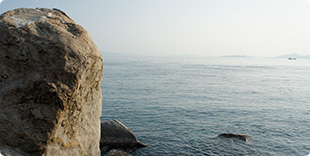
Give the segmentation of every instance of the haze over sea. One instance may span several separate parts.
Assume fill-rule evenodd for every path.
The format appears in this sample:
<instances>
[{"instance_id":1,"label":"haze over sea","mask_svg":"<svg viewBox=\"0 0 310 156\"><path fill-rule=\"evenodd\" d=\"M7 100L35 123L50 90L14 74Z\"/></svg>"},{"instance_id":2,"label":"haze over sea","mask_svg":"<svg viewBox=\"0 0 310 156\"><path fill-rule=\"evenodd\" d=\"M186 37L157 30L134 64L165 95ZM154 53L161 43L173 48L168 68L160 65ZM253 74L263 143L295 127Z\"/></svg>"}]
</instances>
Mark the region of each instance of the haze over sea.
<instances>
[{"instance_id":1,"label":"haze over sea","mask_svg":"<svg viewBox=\"0 0 310 156\"><path fill-rule=\"evenodd\" d=\"M140 141L150 146L136 150L130 154L138 156L155 156L206 155L309 155L310 149L310 59L298 59L294 61L290 61L285 58L211 58L203 57L199 58L177 57L149 57L127 56L104 56L104 76L102 85L103 97L103 115L102 120L118 119L132 130ZM250 135L252 139L248 142L215 137L221 133L233 133Z\"/></svg>"}]
</instances>

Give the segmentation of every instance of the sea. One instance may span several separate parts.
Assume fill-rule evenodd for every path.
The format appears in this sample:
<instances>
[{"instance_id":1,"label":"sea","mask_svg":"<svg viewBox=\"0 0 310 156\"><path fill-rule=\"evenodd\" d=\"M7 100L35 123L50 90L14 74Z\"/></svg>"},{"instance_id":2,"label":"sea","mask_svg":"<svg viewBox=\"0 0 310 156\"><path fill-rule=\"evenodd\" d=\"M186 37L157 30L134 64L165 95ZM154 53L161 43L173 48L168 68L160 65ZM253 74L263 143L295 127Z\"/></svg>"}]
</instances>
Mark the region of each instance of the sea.
<instances>
[{"instance_id":1,"label":"sea","mask_svg":"<svg viewBox=\"0 0 310 156\"><path fill-rule=\"evenodd\" d=\"M103 107L101 121L116 119L131 129L139 141L149 146L130 151L131 156L215 156L219 155L236 156L258 155L267 156L271 155L288 156L307 156L310 152L310 59L289 60L285 58L247 58L213 57L162 57L110 55L104 57L104 74L102 83ZM216 137L222 133L232 133L249 135L252 139L247 142L241 140Z\"/></svg>"}]
</instances>

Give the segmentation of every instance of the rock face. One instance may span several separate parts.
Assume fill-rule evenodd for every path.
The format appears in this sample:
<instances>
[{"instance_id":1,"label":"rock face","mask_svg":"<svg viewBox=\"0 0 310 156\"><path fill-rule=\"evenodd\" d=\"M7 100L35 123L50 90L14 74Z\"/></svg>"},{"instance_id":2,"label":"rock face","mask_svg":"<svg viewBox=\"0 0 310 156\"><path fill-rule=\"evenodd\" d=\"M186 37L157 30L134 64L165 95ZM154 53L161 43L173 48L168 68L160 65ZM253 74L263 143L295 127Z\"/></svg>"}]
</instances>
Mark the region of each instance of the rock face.
<instances>
[{"instance_id":1,"label":"rock face","mask_svg":"<svg viewBox=\"0 0 310 156\"><path fill-rule=\"evenodd\" d=\"M219 137L230 138L243 140L244 141L246 142L250 140L250 137L248 135L244 135L229 133L223 133L217 136Z\"/></svg>"},{"instance_id":2,"label":"rock face","mask_svg":"<svg viewBox=\"0 0 310 156\"><path fill-rule=\"evenodd\" d=\"M109 121L101 122L101 134L100 147L103 148L108 148L102 150L109 150L109 148L130 148L145 147L147 146L138 141L136 137L131 130L120 122L116 120L113 120Z\"/></svg>"},{"instance_id":3,"label":"rock face","mask_svg":"<svg viewBox=\"0 0 310 156\"><path fill-rule=\"evenodd\" d=\"M100 137L101 95L101 81L103 69L103 64L101 55L95 44L87 31L77 24L63 12L57 9L49 10L51 9L18 9L4 13L0 18L0 137L0 151L13 155L44 155L81 155L85 156L100 155L99 145Z\"/></svg>"}]
</instances>

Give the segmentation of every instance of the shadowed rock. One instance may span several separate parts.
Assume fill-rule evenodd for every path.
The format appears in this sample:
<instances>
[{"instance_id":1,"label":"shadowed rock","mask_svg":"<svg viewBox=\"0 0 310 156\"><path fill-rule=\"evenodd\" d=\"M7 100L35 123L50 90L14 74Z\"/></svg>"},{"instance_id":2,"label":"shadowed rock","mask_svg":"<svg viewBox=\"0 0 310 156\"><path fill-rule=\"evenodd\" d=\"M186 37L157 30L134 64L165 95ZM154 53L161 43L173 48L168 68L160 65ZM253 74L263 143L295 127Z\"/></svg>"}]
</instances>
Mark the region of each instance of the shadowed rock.
<instances>
[{"instance_id":1,"label":"shadowed rock","mask_svg":"<svg viewBox=\"0 0 310 156\"><path fill-rule=\"evenodd\" d=\"M113 149L111 150L108 152L106 152L108 153L103 156L133 156L121 150L115 149Z\"/></svg>"},{"instance_id":2,"label":"shadowed rock","mask_svg":"<svg viewBox=\"0 0 310 156\"><path fill-rule=\"evenodd\" d=\"M12 155L19 155L15 153L25 156L56 155L90 155L100 155L99 145L100 135L101 97L101 80L103 69L101 54L87 31L81 26L77 24L70 18L61 11L41 8L35 9L28 9L25 8L9 11L1 15L0 20L0 139L0 151Z\"/></svg>"},{"instance_id":3,"label":"shadowed rock","mask_svg":"<svg viewBox=\"0 0 310 156\"><path fill-rule=\"evenodd\" d=\"M218 137L230 138L243 140L244 141L246 142L250 140L250 137L247 135L234 134L230 133L221 133L223 134L219 134Z\"/></svg>"},{"instance_id":4,"label":"shadowed rock","mask_svg":"<svg viewBox=\"0 0 310 156\"><path fill-rule=\"evenodd\" d=\"M101 134L100 147L103 148L107 148L103 150L107 150L110 148L120 147L121 148L132 148L145 147L147 146L138 141L136 137L131 130L120 122L116 120L112 120L110 121L101 122Z\"/></svg>"}]
</instances>

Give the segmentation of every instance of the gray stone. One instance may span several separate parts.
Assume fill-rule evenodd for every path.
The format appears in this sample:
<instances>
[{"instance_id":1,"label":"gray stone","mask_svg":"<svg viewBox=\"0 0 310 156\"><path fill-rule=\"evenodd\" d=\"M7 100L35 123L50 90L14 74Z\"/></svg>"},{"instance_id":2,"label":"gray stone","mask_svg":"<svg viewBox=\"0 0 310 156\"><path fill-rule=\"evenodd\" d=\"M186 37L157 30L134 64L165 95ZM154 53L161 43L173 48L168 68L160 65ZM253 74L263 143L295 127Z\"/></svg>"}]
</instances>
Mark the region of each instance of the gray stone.
<instances>
[{"instance_id":1,"label":"gray stone","mask_svg":"<svg viewBox=\"0 0 310 156\"><path fill-rule=\"evenodd\" d=\"M130 128L127 127L120 122L116 120L112 120L110 121L101 122L101 134L100 147L106 150L108 150L109 149L105 147L110 147L131 148L146 147L146 145L137 140L136 136L133 133Z\"/></svg>"},{"instance_id":2,"label":"gray stone","mask_svg":"<svg viewBox=\"0 0 310 156\"><path fill-rule=\"evenodd\" d=\"M223 134L219 134L218 137L230 138L242 140L246 142L250 140L250 136L246 135L235 134L231 133L221 133Z\"/></svg>"},{"instance_id":3,"label":"gray stone","mask_svg":"<svg viewBox=\"0 0 310 156\"><path fill-rule=\"evenodd\" d=\"M86 155L90 156L95 155L100 155L99 145L100 137L100 132L101 100L101 81L103 69L103 64L100 52L87 31L81 26L77 24L63 12L57 9L28 9L25 8L9 11L1 15L0 20L0 139L0 151L4 152L8 155L34 155Z\"/></svg>"},{"instance_id":4,"label":"gray stone","mask_svg":"<svg viewBox=\"0 0 310 156\"><path fill-rule=\"evenodd\" d=\"M114 150L110 150L109 152L106 152L108 153L103 156L133 156L129 154L124 151L117 149L112 149Z\"/></svg>"}]
</instances>

